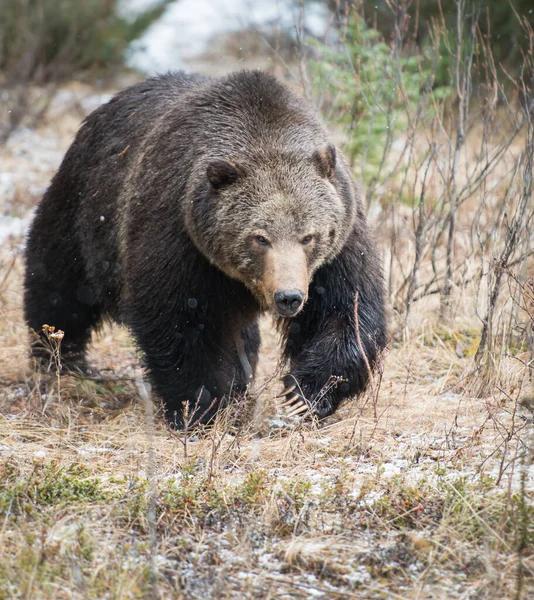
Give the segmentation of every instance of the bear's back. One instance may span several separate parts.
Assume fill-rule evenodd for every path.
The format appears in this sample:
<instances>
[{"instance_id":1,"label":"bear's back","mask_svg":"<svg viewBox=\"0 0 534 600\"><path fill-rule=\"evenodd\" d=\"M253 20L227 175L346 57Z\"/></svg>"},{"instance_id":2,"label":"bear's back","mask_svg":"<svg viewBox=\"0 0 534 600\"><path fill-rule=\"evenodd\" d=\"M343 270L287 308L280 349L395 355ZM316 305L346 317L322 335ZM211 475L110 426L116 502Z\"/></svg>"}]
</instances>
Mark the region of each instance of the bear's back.
<instances>
[{"instance_id":1,"label":"bear's back","mask_svg":"<svg viewBox=\"0 0 534 600\"><path fill-rule=\"evenodd\" d=\"M259 151L281 150L302 152L327 142L328 136L325 128L304 100L273 76L262 71L239 71L221 78L209 80L206 84L190 90L187 95L187 104L181 108L186 121L195 125L197 134L202 141L202 150L213 156L228 154L246 157Z\"/></svg>"}]
</instances>

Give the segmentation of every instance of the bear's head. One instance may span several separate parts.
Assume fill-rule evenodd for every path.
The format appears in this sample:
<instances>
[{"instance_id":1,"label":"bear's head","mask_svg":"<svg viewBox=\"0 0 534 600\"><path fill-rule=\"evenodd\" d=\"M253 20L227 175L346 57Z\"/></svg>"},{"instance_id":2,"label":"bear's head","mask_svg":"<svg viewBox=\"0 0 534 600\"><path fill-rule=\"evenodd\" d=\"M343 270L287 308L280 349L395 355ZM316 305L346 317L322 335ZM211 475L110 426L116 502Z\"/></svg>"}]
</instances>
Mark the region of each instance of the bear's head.
<instances>
[{"instance_id":1,"label":"bear's head","mask_svg":"<svg viewBox=\"0 0 534 600\"><path fill-rule=\"evenodd\" d=\"M334 146L326 145L303 157L290 153L274 152L247 159L215 158L210 160L202 172L205 182L194 194L195 198L186 209L187 228L196 245L207 258L227 275L244 283L253 293L263 309L284 317L296 316L306 302L310 282L315 271L323 264L332 260L341 250L353 225L356 209L352 189L341 173L336 173L336 151Z\"/></svg>"}]
</instances>

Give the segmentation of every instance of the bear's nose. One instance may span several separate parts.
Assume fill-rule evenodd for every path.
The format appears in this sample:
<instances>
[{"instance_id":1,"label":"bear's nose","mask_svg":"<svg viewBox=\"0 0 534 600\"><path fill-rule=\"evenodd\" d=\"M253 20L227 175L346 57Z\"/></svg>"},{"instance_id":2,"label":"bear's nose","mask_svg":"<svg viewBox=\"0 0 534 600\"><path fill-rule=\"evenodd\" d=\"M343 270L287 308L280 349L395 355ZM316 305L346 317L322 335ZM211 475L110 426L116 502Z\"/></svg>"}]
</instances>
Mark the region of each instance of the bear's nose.
<instances>
[{"instance_id":1,"label":"bear's nose","mask_svg":"<svg viewBox=\"0 0 534 600\"><path fill-rule=\"evenodd\" d=\"M302 305L304 297L303 293L298 290L282 290L284 291L279 291L274 294L274 298L276 303L279 314L283 316L292 316L296 314Z\"/></svg>"}]
</instances>

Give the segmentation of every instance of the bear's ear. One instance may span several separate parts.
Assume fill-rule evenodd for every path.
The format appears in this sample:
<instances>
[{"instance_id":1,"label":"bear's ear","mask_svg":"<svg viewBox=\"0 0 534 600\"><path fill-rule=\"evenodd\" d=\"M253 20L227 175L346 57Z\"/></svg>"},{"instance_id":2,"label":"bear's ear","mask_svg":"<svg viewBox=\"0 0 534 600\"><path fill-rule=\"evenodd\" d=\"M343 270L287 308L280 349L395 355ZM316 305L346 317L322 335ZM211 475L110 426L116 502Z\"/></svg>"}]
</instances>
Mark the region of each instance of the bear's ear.
<instances>
[{"instance_id":1,"label":"bear's ear","mask_svg":"<svg viewBox=\"0 0 534 600\"><path fill-rule=\"evenodd\" d=\"M243 173L240 167L236 166L225 160L217 159L209 163L206 171L207 177L214 189L218 189L233 184Z\"/></svg>"},{"instance_id":2,"label":"bear's ear","mask_svg":"<svg viewBox=\"0 0 534 600\"><path fill-rule=\"evenodd\" d=\"M336 163L336 148L331 144L329 144L316 150L312 156L312 160L321 177L325 178L329 178L334 175Z\"/></svg>"}]
</instances>

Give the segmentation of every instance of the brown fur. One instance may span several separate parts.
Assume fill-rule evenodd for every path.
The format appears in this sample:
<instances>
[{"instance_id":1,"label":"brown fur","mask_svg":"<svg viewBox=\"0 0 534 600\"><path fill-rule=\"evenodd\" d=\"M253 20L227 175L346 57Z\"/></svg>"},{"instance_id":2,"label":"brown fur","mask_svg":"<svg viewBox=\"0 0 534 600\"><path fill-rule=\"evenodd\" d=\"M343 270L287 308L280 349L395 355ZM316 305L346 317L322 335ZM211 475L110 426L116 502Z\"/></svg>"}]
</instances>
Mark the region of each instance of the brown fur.
<instances>
[{"instance_id":1,"label":"brown fur","mask_svg":"<svg viewBox=\"0 0 534 600\"><path fill-rule=\"evenodd\" d=\"M246 160L233 160L229 165L237 170L232 175L232 183L219 189L213 207L217 230L209 233L209 241L204 240L193 213L186 213L186 224L192 237L217 266L230 276L243 282L253 293L264 308L276 312L274 293L281 289L300 289L307 298L309 283L316 269L337 254L345 241L355 217L355 204L345 205L327 174L333 175L333 166L327 162L332 155L326 146L306 156L286 155L281 152L266 154L258 151ZM208 165L208 177L212 177L216 187L220 185L220 173L216 173L213 162ZM270 243L263 248L254 241L257 236L262 236ZM310 235L314 236L309 244L301 243ZM236 222L244 225L236 230ZM220 161L214 162L221 167Z\"/></svg>"},{"instance_id":2,"label":"brown fur","mask_svg":"<svg viewBox=\"0 0 534 600\"><path fill-rule=\"evenodd\" d=\"M386 342L380 264L349 166L329 140L328 132L312 110L287 88L266 73L245 71L214 80L195 75L175 74L150 79L124 91L87 118L38 208L26 246L25 313L29 326L38 332L44 322L64 331L65 361L81 365L92 331L105 315L128 325L139 343L156 392L163 398L170 421L180 427L184 403L198 404L195 418L209 421L225 396L243 392L256 366L259 341L257 318L263 309L294 318L281 320L290 372L285 380L298 383L301 397L320 418L334 411L341 400L364 390L369 375L355 337L354 296L359 293L359 330L370 365ZM344 382L326 394L322 391L333 375Z\"/></svg>"}]
</instances>

